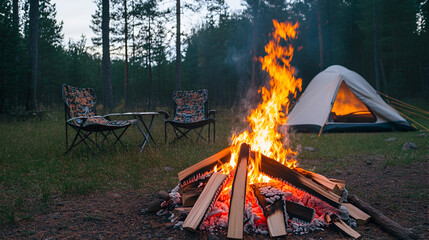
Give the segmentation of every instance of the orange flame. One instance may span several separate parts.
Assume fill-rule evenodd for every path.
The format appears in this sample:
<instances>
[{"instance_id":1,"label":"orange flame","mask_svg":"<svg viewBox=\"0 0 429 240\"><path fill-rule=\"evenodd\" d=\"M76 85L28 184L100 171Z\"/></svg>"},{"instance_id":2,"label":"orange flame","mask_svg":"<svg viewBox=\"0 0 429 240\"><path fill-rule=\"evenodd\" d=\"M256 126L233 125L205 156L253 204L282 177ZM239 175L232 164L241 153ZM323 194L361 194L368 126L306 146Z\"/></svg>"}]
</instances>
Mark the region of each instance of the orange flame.
<instances>
[{"instance_id":1,"label":"orange flame","mask_svg":"<svg viewBox=\"0 0 429 240\"><path fill-rule=\"evenodd\" d=\"M290 167L294 167L296 161L287 157L297 154L288 147L284 147L282 140L286 135L278 131L279 126L287 124L287 114L290 102L288 98L292 95L296 98L297 89L302 90L302 80L294 76L294 69L289 62L292 60L294 49L288 41L296 37L296 32L298 27L298 23L292 24L288 22L282 23L272 20L275 30L272 34L273 39L265 46L265 51L268 55L258 58L262 65L262 69L266 71L270 77L270 90L263 86L258 92L262 94L262 102L256 109L252 109L251 113L247 118L252 131L243 131L241 134L232 136L232 154L230 163L230 167L234 168L237 160L237 156L241 143L246 143L250 145L252 151L263 154L276 160ZM260 155L256 154L249 169L249 177L250 183L257 181L269 181L269 178L259 173L260 165ZM280 45L281 38L287 42L286 46ZM226 173L231 170L226 170Z\"/></svg>"}]
</instances>

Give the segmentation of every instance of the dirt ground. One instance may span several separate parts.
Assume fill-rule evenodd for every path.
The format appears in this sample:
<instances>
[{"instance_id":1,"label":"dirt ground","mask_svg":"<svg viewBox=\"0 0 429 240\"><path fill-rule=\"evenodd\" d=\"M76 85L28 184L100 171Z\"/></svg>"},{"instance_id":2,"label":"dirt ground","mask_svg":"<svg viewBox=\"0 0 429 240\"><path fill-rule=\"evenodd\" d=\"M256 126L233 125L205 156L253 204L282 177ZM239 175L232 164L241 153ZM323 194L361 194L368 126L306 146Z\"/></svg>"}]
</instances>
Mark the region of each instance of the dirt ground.
<instances>
[{"instance_id":1,"label":"dirt ground","mask_svg":"<svg viewBox=\"0 0 429 240\"><path fill-rule=\"evenodd\" d=\"M28 220L19 220L14 224L1 229L0 239L227 239L225 230L213 233L203 232L193 233L175 228L174 223L170 223L166 217L142 212L157 195L156 193L146 193L134 191L116 192L98 193L86 196L70 197L65 197L54 199L51 207L45 212ZM357 158L352 170L344 171L335 170L324 175L346 180L350 192L370 203L376 208L403 226L414 230L418 235L420 239L429 239L429 216L428 208L429 174L428 163L415 163L405 166L384 166L382 159L374 158ZM356 230L361 234L363 239L395 239L374 223L371 222L365 225L358 226ZM304 239L348 239L339 233L328 228L322 232L317 232L301 236L288 236L285 238ZM268 239L268 236L245 234L244 239Z\"/></svg>"}]
</instances>

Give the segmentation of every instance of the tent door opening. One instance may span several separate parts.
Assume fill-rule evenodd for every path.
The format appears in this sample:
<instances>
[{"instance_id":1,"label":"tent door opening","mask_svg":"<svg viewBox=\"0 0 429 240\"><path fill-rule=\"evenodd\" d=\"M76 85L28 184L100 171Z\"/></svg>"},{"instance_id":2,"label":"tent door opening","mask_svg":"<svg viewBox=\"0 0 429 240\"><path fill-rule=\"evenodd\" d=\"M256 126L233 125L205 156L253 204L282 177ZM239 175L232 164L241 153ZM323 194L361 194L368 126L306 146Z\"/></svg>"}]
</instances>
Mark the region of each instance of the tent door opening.
<instances>
[{"instance_id":1,"label":"tent door opening","mask_svg":"<svg viewBox=\"0 0 429 240\"><path fill-rule=\"evenodd\" d=\"M377 121L376 117L371 111L352 91L345 83L346 82L342 81L339 89L336 96L335 101L330 112L328 122L354 123L373 123Z\"/></svg>"}]
</instances>

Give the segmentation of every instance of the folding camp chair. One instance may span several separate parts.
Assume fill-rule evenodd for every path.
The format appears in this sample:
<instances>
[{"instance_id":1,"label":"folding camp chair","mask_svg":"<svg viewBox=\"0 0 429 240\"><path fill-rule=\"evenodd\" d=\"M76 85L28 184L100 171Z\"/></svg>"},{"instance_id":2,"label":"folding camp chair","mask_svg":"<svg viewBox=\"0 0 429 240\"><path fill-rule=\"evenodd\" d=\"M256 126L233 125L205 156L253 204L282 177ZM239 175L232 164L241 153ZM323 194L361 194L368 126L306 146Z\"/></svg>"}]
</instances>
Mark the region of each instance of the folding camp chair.
<instances>
[{"instance_id":1,"label":"folding camp chair","mask_svg":"<svg viewBox=\"0 0 429 240\"><path fill-rule=\"evenodd\" d=\"M174 142L182 138L188 138L187 134L193 130L197 135L197 141L199 138L206 140L201 134L204 126L208 125L208 133L207 142L210 142L210 125L213 125L213 142L215 142L215 116L216 110L207 110L208 102L208 92L206 89L187 91L175 91L173 95L173 99L175 106L174 119L169 119L170 115L164 111L159 111L165 115L165 142L167 142L167 125L172 125L176 137L171 141Z\"/></svg>"},{"instance_id":2,"label":"folding camp chair","mask_svg":"<svg viewBox=\"0 0 429 240\"><path fill-rule=\"evenodd\" d=\"M113 135L116 138L113 145L119 142L125 149L126 147L120 139L128 128L130 126L138 121L134 119L124 121L112 120L107 116L97 116L95 105L97 101L95 91L90 88L77 88L64 84L62 86L62 98L64 102L65 110L66 145L66 150L65 154L81 143L83 143L89 148L89 144L93 143L98 149L101 144L105 142L109 135ZM70 146L68 144L68 126L77 131ZM97 141L97 133L101 133L102 137L100 142ZM119 136L115 131L121 129L123 129ZM94 138L92 133L96 133Z\"/></svg>"}]
</instances>

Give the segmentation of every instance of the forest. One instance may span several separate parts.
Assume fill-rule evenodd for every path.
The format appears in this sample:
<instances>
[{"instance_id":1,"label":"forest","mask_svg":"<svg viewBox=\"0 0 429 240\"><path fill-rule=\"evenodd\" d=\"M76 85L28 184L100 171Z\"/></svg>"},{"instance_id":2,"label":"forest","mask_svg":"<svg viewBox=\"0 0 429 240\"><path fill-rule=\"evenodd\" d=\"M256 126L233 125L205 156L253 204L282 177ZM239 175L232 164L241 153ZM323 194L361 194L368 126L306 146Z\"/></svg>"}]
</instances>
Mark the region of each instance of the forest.
<instances>
[{"instance_id":1,"label":"forest","mask_svg":"<svg viewBox=\"0 0 429 240\"><path fill-rule=\"evenodd\" d=\"M119 109L151 109L170 105L173 90L205 88L209 90L209 101L211 106L233 106L246 96L248 89L266 84L267 74L261 69L258 57L264 55L264 46L268 41L273 28L273 20L299 22L299 35L293 43L296 50L292 63L296 70L296 75L302 79L304 88L317 73L332 65L342 65L362 75L376 90L402 100L425 102L429 100L429 34L428 30L429 4L428 0L293 0L241 0L242 10L232 11L223 0L207 0L201 1L177 0L168 8L165 0L94 0L98 7L92 16L92 22L88 22L97 37L88 40L84 35L78 42L64 39L62 24L56 17L56 6L49 0L0 0L0 114L35 111L62 107L61 85L65 83L79 87L92 87L97 92L98 100L107 110ZM194 25L186 35L180 27L180 16L186 14L202 14L202 22Z\"/></svg>"}]
</instances>

